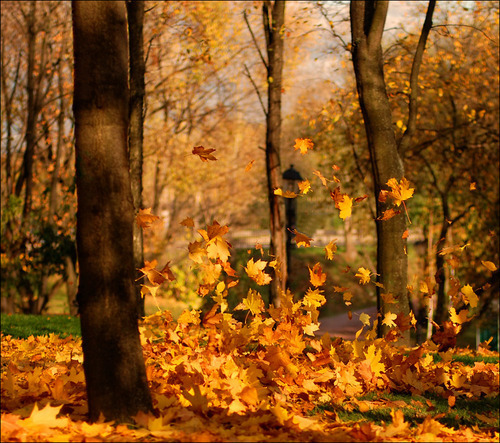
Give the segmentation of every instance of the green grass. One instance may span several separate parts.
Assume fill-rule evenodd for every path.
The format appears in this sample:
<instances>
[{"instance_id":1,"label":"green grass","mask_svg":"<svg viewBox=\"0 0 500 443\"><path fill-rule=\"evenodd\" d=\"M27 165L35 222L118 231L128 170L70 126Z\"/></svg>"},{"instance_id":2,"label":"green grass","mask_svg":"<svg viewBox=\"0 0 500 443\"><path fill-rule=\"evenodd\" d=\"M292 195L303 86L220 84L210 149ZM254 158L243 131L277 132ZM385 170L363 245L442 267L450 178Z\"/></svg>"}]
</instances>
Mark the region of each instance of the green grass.
<instances>
[{"instance_id":1,"label":"green grass","mask_svg":"<svg viewBox=\"0 0 500 443\"><path fill-rule=\"evenodd\" d=\"M391 409L402 409L405 420L411 424L416 425L423 422L426 417L430 415L447 427L456 429L461 426L485 428L498 428L500 424L499 414L500 396L476 399L457 398L456 403L453 408L449 407L447 399L428 393L423 396L418 396L407 393L395 393L383 394L371 393L360 397L356 400L368 402L375 402L372 409L362 412L350 403L341 406L328 404L318 405L311 414L320 413L326 410L336 412L338 418L344 422L373 422L379 425L392 422ZM484 421L480 417L487 417L489 422Z\"/></svg>"},{"instance_id":2,"label":"green grass","mask_svg":"<svg viewBox=\"0 0 500 443\"><path fill-rule=\"evenodd\" d=\"M13 314L12 315L1 313L1 330L4 335L10 335L15 338L21 338L25 339L32 335L37 336L44 335L48 335L52 333L65 337L70 335L77 336L81 336L80 321L79 317L72 317L68 315L35 315Z\"/></svg>"}]
</instances>

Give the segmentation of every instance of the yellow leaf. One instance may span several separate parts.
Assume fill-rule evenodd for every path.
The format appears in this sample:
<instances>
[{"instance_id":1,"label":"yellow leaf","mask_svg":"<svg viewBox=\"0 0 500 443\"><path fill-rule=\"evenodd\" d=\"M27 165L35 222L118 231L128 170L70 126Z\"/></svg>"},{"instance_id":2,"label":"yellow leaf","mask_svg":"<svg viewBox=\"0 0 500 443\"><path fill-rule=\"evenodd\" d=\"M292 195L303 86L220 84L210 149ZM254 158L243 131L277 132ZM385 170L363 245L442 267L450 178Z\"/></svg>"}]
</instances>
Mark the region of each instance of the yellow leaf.
<instances>
[{"instance_id":1,"label":"yellow leaf","mask_svg":"<svg viewBox=\"0 0 500 443\"><path fill-rule=\"evenodd\" d=\"M407 200L412 197L414 192L414 188L409 188L409 183L407 179L403 177L399 184L395 178L390 178L387 184L392 190L388 195L394 199L396 206L400 206L403 201Z\"/></svg>"},{"instance_id":2,"label":"yellow leaf","mask_svg":"<svg viewBox=\"0 0 500 443\"><path fill-rule=\"evenodd\" d=\"M320 171L314 169L313 174L319 177L323 185L323 186L328 187L327 180L321 173Z\"/></svg>"},{"instance_id":3,"label":"yellow leaf","mask_svg":"<svg viewBox=\"0 0 500 443\"><path fill-rule=\"evenodd\" d=\"M396 323L393 321L397 318L397 314L394 314L390 312L386 313L383 320L382 319L382 324L392 328L392 327L396 327Z\"/></svg>"},{"instance_id":4,"label":"yellow leaf","mask_svg":"<svg viewBox=\"0 0 500 443\"><path fill-rule=\"evenodd\" d=\"M360 321L366 326L370 326L370 315L366 314L367 313L362 313L359 318Z\"/></svg>"},{"instance_id":5,"label":"yellow leaf","mask_svg":"<svg viewBox=\"0 0 500 443\"><path fill-rule=\"evenodd\" d=\"M457 314L455 309L456 308L452 307L449 309L450 319L452 323L460 325L467 321L468 310L464 309L462 310Z\"/></svg>"},{"instance_id":6,"label":"yellow leaf","mask_svg":"<svg viewBox=\"0 0 500 443\"><path fill-rule=\"evenodd\" d=\"M282 196L285 198L296 198L298 195L295 193L291 191L288 191L288 190L284 192L283 191L281 188L277 188L274 190L274 194L277 195Z\"/></svg>"},{"instance_id":7,"label":"yellow leaf","mask_svg":"<svg viewBox=\"0 0 500 443\"><path fill-rule=\"evenodd\" d=\"M349 217L351 216L352 208L352 201L354 200L346 195L344 195L343 200L338 203L338 204L340 211L339 217L344 220Z\"/></svg>"},{"instance_id":8,"label":"yellow leaf","mask_svg":"<svg viewBox=\"0 0 500 443\"><path fill-rule=\"evenodd\" d=\"M469 304L471 308L473 308L477 307L478 303L478 297L474 292L471 286L469 285L465 285L461 290L463 297L464 303Z\"/></svg>"},{"instance_id":9,"label":"yellow leaf","mask_svg":"<svg viewBox=\"0 0 500 443\"><path fill-rule=\"evenodd\" d=\"M336 243L337 239L333 239L335 240L330 241L326 247L325 248L325 254L327 259L332 261L337 250L337 246Z\"/></svg>"},{"instance_id":10,"label":"yellow leaf","mask_svg":"<svg viewBox=\"0 0 500 443\"><path fill-rule=\"evenodd\" d=\"M357 277L360 279L359 283L362 284L366 284L370 282L370 279L371 271L362 267L360 267L355 275L355 277Z\"/></svg>"},{"instance_id":11,"label":"yellow leaf","mask_svg":"<svg viewBox=\"0 0 500 443\"><path fill-rule=\"evenodd\" d=\"M63 405L53 407L47 404L44 408L40 409L39 410L37 402L34 407L29 418L24 422L26 426L28 423L36 425L41 425L45 426L49 428L60 427L65 428L68 424L68 417L60 418L56 418L60 411Z\"/></svg>"},{"instance_id":12,"label":"yellow leaf","mask_svg":"<svg viewBox=\"0 0 500 443\"><path fill-rule=\"evenodd\" d=\"M206 249L202 246L202 242L201 242L196 241L188 244L189 258L195 262L200 264L203 263L203 256L206 255Z\"/></svg>"},{"instance_id":13,"label":"yellow leaf","mask_svg":"<svg viewBox=\"0 0 500 443\"><path fill-rule=\"evenodd\" d=\"M481 261L482 264L489 270L493 272L497 270L497 267L493 262L489 261Z\"/></svg>"},{"instance_id":14,"label":"yellow leaf","mask_svg":"<svg viewBox=\"0 0 500 443\"><path fill-rule=\"evenodd\" d=\"M263 272L267 265L267 262L259 259L255 262L252 257L247 263L247 265L245 268L247 275L259 285L266 285L270 283L272 279L270 275Z\"/></svg>"},{"instance_id":15,"label":"yellow leaf","mask_svg":"<svg viewBox=\"0 0 500 443\"><path fill-rule=\"evenodd\" d=\"M299 189L301 194L306 194L311 190L311 186L309 180L306 179L306 180L299 182L298 185Z\"/></svg>"},{"instance_id":16,"label":"yellow leaf","mask_svg":"<svg viewBox=\"0 0 500 443\"><path fill-rule=\"evenodd\" d=\"M295 150L299 150L302 155L306 154L308 150L312 150L314 145L312 141L313 140L307 139L297 138L299 139L295 139L295 147L294 145Z\"/></svg>"}]
</instances>

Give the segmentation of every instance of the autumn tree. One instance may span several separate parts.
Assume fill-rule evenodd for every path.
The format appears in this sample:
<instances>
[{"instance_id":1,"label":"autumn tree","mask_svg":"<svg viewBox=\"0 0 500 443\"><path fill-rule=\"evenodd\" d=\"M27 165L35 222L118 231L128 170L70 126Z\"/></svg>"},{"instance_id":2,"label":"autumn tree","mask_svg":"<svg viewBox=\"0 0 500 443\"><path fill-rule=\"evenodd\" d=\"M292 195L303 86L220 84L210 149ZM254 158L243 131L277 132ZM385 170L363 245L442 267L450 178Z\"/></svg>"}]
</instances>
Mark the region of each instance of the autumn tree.
<instances>
[{"instance_id":1,"label":"autumn tree","mask_svg":"<svg viewBox=\"0 0 500 443\"><path fill-rule=\"evenodd\" d=\"M273 2L267 1L262 2L262 14L267 60L263 55L259 47L245 12L244 16L258 52L266 71L267 93L267 109L263 104L259 90L247 70L247 74L254 85L266 117L266 142L265 151L267 186L270 220L270 255L276 258L277 266L272 272L273 278L270 288L269 302L279 307L281 293L286 291L287 273L286 234L286 228L285 211L283 199L277 196L274 192L277 188L281 188L281 168L280 155L282 118L281 113L282 77L284 61L284 37L285 1L277 0Z\"/></svg>"},{"instance_id":2,"label":"autumn tree","mask_svg":"<svg viewBox=\"0 0 500 443\"><path fill-rule=\"evenodd\" d=\"M143 208L142 198L143 186L142 182L143 168L144 101L145 91L145 68L143 34L144 16L144 1L126 1L129 38L130 89L129 116L129 155L132 196L136 213ZM142 276L138 270L144 266L144 258L142 229L134 223L133 241L134 247L134 266L136 270L136 281ZM144 299L141 295L141 285L136 283L137 312L139 317L143 317L145 313Z\"/></svg>"},{"instance_id":3,"label":"autumn tree","mask_svg":"<svg viewBox=\"0 0 500 443\"><path fill-rule=\"evenodd\" d=\"M407 264L406 241L403 234L406 229L406 214L402 212L388 220L381 220L383 214L389 207L389 201L378 198L382 190L388 190L387 183L393 177L399 182L404 176L404 168L401 153L406 147L415 129L417 89L418 85L418 74L427 37L430 30L435 2L429 2L429 7L419 43L415 54L410 83L411 93L409 105L407 132L398 145L394 132L391 109L384 78L383 63L382 40L389 2L383 1L367 1L357 2L353 1L350 5L353 62L360 105L363 115L371 162L376 202L377 230L377 272L379 281L384 288L377 287L377 302L379 313L383 319L387 313L408 315L410 310L407 292ZM384 303L381 295L382 291L393 295L398 302L393 306ZM384 335L388 330L379 320L379 335ZM409 343L409 331L405 331L401 343Z\"/></svg>"},{"instance_id":4,"label":"autumn tree","mask_svg":"<svg viewBox=\"0 0 500 443\"><path fill-rule=\"evenodd\" d=\"M76 177L78 206L77 223L77 241L80 275L78 301L81 319L82 341L90 420L97 420L101 413L109 420L125 421L138 412L151 410L152 406L139 335L134 284L133 237L134 210L131 192L127 148L128 123L129 119L128 94L127 22L125 2L75 1L72 6L74 43L74 103L76 146Z\"/></svg>"}]
</instances>

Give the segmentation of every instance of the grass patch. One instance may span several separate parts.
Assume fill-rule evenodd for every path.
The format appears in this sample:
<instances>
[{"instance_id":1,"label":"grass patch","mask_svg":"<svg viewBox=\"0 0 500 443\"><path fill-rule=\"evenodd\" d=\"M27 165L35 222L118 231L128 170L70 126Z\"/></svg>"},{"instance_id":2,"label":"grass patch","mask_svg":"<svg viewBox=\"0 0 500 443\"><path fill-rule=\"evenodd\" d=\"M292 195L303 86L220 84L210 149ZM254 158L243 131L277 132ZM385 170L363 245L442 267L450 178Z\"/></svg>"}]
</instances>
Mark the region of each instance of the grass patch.
<instances>
[{"instance_id":1,"label":"grass patch","mask_svg":"<svg viewBox=\"0 0 500 443\"><path fill-rule=\"evenodd\" d=\"M47 335L53 333L63 337L71 335L81 337L80 320L78 317L74 317L67 315L43 315L7 314L1 313L1 330L4 335L10 335L15 338L25 339L32 335L34 336Z\"/></svg>"},{"instance_id":2,"label":"grass patch","mask_svg":"<svg viewBox=\"0 0 500 443\"><path fill-rule=\"evenodd\" d=\"M354 400L340 405L327 404L319 405L313 410L311 414L320 413L326 411L335 412L340 420L344 422L372 422L379 425L392 423L391 410L401 409L405 419L411 426L415 426L423 422L426 417L430 416L447 427L457 429L462 426L477 427L483 430L496 429L500 426L499 408L500 396L473 399L457 398L456 403L451 409L446 399L430 393L423 396L417 396L410 393L390 393L386 394L370 393Z\"/></svg>"}]
</instances>

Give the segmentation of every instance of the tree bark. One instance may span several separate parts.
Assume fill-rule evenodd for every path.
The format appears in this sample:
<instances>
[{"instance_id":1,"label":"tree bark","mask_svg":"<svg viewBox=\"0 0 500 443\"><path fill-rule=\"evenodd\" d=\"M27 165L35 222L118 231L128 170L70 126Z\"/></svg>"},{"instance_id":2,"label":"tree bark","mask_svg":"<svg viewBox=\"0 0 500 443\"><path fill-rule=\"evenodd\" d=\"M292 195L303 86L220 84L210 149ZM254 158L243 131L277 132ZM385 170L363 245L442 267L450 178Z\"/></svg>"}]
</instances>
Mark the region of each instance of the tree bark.
<instances>
[{"instance_id":1,"label":"tree bark","mask_svg":"<svg viewBox=\"0 0 500 443\"><path fill-rule=\"evenodd\" d=\"M126 9L124 1L74 1L72 5L74 44L74 105L76 146L77 222L77 247L80 275L77 297L81 321L82 341L90 420L95 422L102 413L107 420L127 421L140 411L149 412L152 406L138 329L137 308L134 284L133 239L134 207L131 193L127 147L128 125L128 49Z\"/></svg>"},{"instance_id":2,"label":"tree bark","mask_svg":"<svg viewBox=\"0 0 500 443\"><path fill-rule=\"evenodd\" d=\"M136 213L143 208L142 196L143 186L142 182L143 168L143 128L144 120L145 68L143 38L144 8L144 2L139 0L127 0L129 43L130 87L130 93L129 114L130 118L129 127L129 153L131 186L134 208ZM133 226L134 265L136 272L136 281L143 275L139 269L144 267L143 237L142 230L135 222ZM141 283L136 282L137 315L140 318L145 316L145 302L141 294Z\"/></svg>"},{"instance_id":3,"label":"tree bark","mask_svg":"<svg viewBox=\"0 0 500 443\"><path fill-rule=\"evenodd\" d=\"M274 189L281 187L280 147L281 143L281 105L284 38L283 29L284 25L285 1L277 0L271 6L271 2L264 0L263 9L264 30L266 38L267 56L268 105L266 117L266 163L268 198L270 211L270 228L271 232L270 247L270 254L275 257L280 265L279 270L273 272L273 278L270 288L270 303L279 306L281 292L286 291L286 286L288 269L286 249L286 226L284 202L282 198L274 194Z\"/></svg>"},{"instance_id":4,"label":"tree bark","mask_svg":"<svg viewBox=\"0 0 500 443\"><path fill-rule=\"evenodd\" d=\"M388 207L387 202L380 202L378 197L382 189L388 189L386 183L391 178L395 178L399 181L404 175L403 163L399 153L392 123L392 115L386 89L383 70L383 59L381 43L388 7L388 1L351 1L350 10L353 62L360 105L364 120L373 174L377 219ZM385 336L389 329L381 323L387 313L408 315L410 310L409 300L406 287L407 283L407 269L406 240L401 237L406 228L405 214L401 213L389 220L376 220L377 236L377 280L384 285L383 292L393 294L398 303L386 305L381 296L381 288L377 286L377 304L379 317L378 328L378 337ZM399 344L408 345L410 338L409 331L405 331L400 339Z\"/></svg>"}]
</instances>

